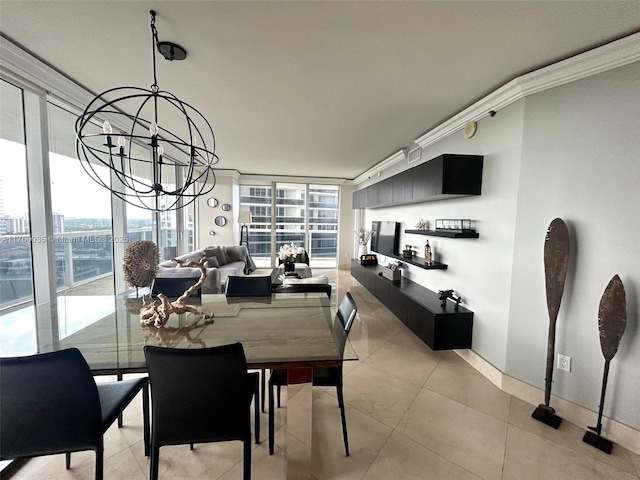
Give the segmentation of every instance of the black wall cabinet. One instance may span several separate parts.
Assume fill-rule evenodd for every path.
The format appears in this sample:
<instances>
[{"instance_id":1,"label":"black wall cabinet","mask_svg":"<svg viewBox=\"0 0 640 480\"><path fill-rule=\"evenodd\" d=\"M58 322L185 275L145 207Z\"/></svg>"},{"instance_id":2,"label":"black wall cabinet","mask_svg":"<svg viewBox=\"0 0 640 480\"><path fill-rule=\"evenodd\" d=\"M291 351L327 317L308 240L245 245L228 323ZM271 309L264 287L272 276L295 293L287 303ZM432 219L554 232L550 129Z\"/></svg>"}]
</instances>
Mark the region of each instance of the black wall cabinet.
<instances>
[{"instance_id":1,"label":"black wall cabinet","mask_svg":"<svg viewBox=\"0 0 640 480\"><path fill-rule=\"evenodd\" d=\"M473 155L445 154L379 182L354 192L352 204L353 208L374 208L431 201L470 195L481 195L482 181L483 156Z\"/></svg>"},{"instance_id":2,"label":"black wall cabinet","mask_svg":"<svg viewBox=\"0 0 640 480\"><path fill-rule=\"evenodd\" d=\"M356 260L352 258L351 267L351 275L368 290L433 350L460 349L471 348L473 321L473 312L461 306L457 312L452 301L448 301L446 307L442 307L437 294L408 279L404 278L399 282L392 282L377 274L383 270L380 266L363 266Z\"/></svg>"}]
</instances>

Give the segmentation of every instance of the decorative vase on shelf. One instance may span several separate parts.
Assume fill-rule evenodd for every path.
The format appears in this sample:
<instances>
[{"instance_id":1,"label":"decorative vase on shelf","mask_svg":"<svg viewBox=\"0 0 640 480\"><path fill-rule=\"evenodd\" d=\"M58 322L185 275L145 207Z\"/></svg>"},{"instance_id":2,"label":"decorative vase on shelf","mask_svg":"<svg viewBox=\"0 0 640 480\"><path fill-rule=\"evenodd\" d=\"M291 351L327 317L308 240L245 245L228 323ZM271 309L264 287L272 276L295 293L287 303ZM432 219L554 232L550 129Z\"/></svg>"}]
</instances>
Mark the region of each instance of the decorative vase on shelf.
<instances>
[{"instance_id":1,"label":"decorative vase on shelf","mask_svg":"<svg viewBox=\"0 0 640 480\"><path fill-rule=\"evenodd\" d=\"M295 263L292 261L285 261L284 264L284 271L287 272L294 272L295 270Z\"/></svg>"},{"instance_id":2,"label":"decorative vase on shelf","mask_svg":"<svg viewBox=\"0 0 640 480\"><path fill-rule=\"evenodd\" d=\"M360 244L358 247L358 258L359 258L363 255L367 254L367 246L365 245Z\"/></svg>"}]
</instances>

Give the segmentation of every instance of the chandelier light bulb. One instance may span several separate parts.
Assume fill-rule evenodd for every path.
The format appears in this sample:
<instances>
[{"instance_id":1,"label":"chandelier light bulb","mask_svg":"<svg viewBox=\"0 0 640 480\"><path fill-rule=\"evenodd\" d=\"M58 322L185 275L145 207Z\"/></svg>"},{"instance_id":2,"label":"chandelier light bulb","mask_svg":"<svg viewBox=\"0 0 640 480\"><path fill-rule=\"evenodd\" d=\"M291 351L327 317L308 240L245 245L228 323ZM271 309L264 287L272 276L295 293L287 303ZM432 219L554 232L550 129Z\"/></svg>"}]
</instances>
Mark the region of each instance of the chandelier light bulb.
<instances>
[{"instance_id":1,"label":"chandelier light bulb","mask_svg":"<svg viewBox=\"0 0 640 480\"><path fill-rule=\"evenodd\" d=\"M157 149L157 154L158 152L159 157L162 157L164 153L164 149L162 145L159 145Z\"/></svg>"},{"instance_id":2,"label":"chandelier light bulb","mask_svg":"<svg viewBox=\"0 0 640 480\"><path fill-rule=\"evenodd\" d=\"M117 143L119 147L124 147L126 144L126 140L124 136L119 136L117 140Z\"/></svg>"},{"instance_id":3,"label":"chandelier light bulb","mask_svg":"<svg viewBox=\"0 0 640 480\"><path fill-rule=\"evenodd\" d=\"M112 129L111 124L107 121L106 120L103 124L103 132L108 135L112 134Z\"/></svg>"},{"instance_id":4,"label":"chandelier light bulb","mask_svg":"<svg viewBox=\"0 0 640 480\"><path fill-rule=\"evenodd\" d=\"M153 121L150 125L149 129L150 133L152 136L156 136L158 132L158 127L156 123L154 122Z\"/></svg>"}]
</instances>

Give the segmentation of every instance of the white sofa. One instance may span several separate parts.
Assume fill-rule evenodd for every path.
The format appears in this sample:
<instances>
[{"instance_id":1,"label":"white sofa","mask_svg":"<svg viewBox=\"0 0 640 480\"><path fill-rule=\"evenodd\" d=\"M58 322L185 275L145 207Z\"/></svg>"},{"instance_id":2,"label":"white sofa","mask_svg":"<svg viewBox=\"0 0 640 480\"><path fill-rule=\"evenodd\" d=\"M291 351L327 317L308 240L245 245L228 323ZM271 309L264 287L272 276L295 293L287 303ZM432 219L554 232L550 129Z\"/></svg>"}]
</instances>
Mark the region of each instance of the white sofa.
<instances>
[{"instance_id":1,"label":"white sofa","mask_svg":"<svg viewBox=\"0 0 640 480\"><path fill-rule=\"evenodd\" d=\"M207 273L205 281L201 288L202 294L213 293L223 293L227 278L231 275L245 275L256 269L254 265L246 246L208 246L201 249L176 257L177 261L191 260L198 263L203 257L207 257ZM200 269L191 267L181 267L175 260L167 260L160 263L156 277L161 278L177 278L200 277Z\"/></svg>"}]
</instances>

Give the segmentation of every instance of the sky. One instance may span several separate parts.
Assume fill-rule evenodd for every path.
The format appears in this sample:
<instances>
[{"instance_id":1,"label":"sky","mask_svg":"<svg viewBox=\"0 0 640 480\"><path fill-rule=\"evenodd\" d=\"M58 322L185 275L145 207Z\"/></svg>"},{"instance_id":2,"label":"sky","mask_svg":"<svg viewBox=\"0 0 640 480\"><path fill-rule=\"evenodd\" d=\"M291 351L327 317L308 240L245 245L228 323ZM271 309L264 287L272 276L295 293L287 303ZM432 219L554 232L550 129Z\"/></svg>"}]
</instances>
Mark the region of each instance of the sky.
<instances>
[{"instance_id":1,"label":"sky","mask_svg":"<svg viewBox=\"0 0 640 480\"><path fill-rule=\"evenodd\" d=\"M110 194L109 190L99 185L89 177L77 159L50 153L50 171L52 195L52 207L54 212L62 214L67 218L111 218ZM4 201L4 215L23 216L27 210L27 197L25 150L24 145L6 140L0 138L0 166L1 193ZM130 218L149 218L149 213L133 207L128 209L127 213ZM95 167L101 169L106 173L106 167Z\"/></svg>"}]
</instances>

